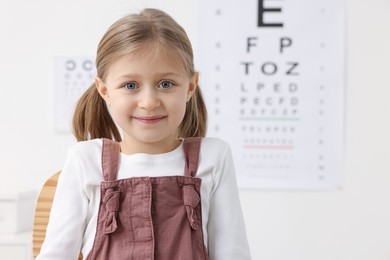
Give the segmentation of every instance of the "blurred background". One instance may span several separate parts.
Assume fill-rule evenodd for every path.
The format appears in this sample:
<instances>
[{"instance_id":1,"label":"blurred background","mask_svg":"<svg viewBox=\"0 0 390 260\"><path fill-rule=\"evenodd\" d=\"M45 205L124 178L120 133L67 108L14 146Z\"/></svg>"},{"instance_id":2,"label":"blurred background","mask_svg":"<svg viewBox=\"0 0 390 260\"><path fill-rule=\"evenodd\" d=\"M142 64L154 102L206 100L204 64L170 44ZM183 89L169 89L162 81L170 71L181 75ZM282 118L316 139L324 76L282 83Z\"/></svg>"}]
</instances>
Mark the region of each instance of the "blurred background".
<instances>
[{"instance_id":1,"label":"blurred background","mask_svg":"<svg viewBox=\"0 0 390 260\"><path fill-rule=\"evenodd\" d=\"M390 0L346 0L346 46L346 84L345 88L343 185L340 190L330 191L240 190L242 204L253 260L390 260L390 101ZM0 226L8 217L9 202L28 198L35 201L35 195L48 177L61 169L66 157L67 149L76 141L71 133L56 130L55 67L55 56L85 56L94 57L97 45L108 26L120 17L130 12L136 12L146 7L155 7L167 11L185 28L194 46L195 56L199 39L198 23L202 13L197 0L151 0L147 1L117 0L54 1L0 0L0 135L2 140L0 146ZM0 259L29 259L30 227L9 231L0 229ZM26 251L15 255L14 249L19 247Z\"/></svg>"}]
</instances>

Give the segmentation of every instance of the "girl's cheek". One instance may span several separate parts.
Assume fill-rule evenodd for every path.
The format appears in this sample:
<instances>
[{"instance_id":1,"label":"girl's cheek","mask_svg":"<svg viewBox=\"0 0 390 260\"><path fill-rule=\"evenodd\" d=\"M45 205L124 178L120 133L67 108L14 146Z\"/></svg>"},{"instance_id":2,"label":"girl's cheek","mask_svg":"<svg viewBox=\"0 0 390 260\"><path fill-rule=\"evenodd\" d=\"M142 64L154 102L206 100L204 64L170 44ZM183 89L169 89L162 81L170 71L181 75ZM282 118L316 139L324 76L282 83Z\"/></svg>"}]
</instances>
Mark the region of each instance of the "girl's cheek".
<instances>
[{"instance_id":1,"label":"girl's cheek","mask_svg":"<svg viewBox=\"0 0 390 260\"><path fill-rule=\"evenodd\" d=\"M124 106L128 106L134 103L134 102L131 97L126 96L123 96L119 97L115 100L118 105L118 106L122 107Z\"/></svg>"}]
</instances>

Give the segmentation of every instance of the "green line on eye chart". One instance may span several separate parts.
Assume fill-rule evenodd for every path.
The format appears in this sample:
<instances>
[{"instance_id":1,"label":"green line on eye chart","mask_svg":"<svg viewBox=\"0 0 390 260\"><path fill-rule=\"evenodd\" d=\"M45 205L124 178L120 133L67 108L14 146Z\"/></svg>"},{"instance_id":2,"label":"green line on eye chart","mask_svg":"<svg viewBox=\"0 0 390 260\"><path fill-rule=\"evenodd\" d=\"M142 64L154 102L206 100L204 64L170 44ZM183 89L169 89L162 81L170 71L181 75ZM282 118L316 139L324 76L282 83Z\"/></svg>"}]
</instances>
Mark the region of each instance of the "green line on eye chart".
<instances>
[{"instance_id":1,"label":"green line on eye chart","mask_svg":"<svg viewBox=\"0 0 390 260\"><path fill-rule=\"evenodd\" d=\"M239 120L242 121L299 121L299 118L289 117L239 117Z\"/></svg>"}]
</instances>

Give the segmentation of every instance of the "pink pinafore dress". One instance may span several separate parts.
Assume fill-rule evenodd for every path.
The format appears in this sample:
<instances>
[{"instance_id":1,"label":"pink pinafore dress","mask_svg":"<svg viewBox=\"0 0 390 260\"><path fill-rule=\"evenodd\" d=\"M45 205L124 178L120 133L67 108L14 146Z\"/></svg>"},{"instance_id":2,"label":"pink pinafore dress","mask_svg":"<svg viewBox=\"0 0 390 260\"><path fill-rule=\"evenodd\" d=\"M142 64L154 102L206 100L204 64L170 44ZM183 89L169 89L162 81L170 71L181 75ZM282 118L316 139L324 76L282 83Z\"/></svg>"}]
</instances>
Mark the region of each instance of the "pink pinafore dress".
<instances>
[{"instance_id":1,"label":"pink pinafore dress","mask_svg":"<svg viewBox=\"0 0 390 260\"><path fill-rule=\"evenodd\" d=\"M124 259L145 260L208 260L208 255L204 243L202 227L200 191L201 179L196 177L201 138L192 138L183 140L183 145L186 162L185 163L184 176L144 177L136 177L117 180L117 176L120 154L120 145L116 142L103 138L102 161L104 180L101 184L101 194L95 240L92 249L86 259L91 260L120 260Z\"/></svg>"}]
</instances>

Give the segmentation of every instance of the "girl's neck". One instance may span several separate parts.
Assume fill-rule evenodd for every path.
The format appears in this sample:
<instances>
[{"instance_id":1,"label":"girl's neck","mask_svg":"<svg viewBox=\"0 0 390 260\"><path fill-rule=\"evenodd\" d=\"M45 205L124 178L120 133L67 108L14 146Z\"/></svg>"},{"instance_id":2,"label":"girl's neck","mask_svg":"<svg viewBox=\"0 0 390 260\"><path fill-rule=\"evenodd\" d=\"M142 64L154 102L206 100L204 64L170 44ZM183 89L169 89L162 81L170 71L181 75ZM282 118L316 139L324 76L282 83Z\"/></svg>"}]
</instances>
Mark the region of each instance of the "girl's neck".
<instances>
[{"instance_id":1,"label":"girl's neck","mask_svg":"<svg viewBox=\"0 0 390 260\"><path fill-rule=\"evenodd\" d=\"M134 141L124 139L120 144L121 148L121 152L128 155L140 153L151 154L160 154L167 153L174 150L180 145L182 140L177 138L175 138L170 140L166 140L156 143L132 142Z\"/></svg>"}]
</instances>

